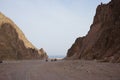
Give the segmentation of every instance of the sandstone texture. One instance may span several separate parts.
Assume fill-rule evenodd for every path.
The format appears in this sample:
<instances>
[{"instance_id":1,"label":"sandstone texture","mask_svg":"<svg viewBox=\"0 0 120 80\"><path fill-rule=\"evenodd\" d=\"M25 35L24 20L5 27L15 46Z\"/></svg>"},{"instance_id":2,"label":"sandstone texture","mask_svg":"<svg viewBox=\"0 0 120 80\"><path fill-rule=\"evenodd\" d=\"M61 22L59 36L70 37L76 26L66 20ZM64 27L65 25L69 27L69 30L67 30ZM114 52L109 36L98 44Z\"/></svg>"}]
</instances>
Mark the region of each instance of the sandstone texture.
<instances>
[{"instance_id":1,"label":"sandstone texture","mask_svg":"<svg viewBox=\"0 0 120 80\"><path fill-rule=\"evenodd\" d=\"M97 7L95 16L94 17L93 23L90 27L90 29L88 33L85 37L81 37L77 38L75 42L72 46L68 51L66 58L67 59L81 59L92 60L96 59L97 60L101 60L111 62L120 62L120 0L110 0L112 1L107 4L102 4L102 3Z\"/></svg>"},{"instance_id":2,"label":"sandstone texture","mask_svg":"<svg viewBox=\"0 0 120 80\"><path fill-rule=\"evenodd\" d=\"M48 55L46 54L45 54L40 51L36 48L28 41L23 33L17 26L17 25L8 18L1 13L0 14L0 60L15 60L30 59L42 59L46 57Z\"/></svg>"}]
</instances>

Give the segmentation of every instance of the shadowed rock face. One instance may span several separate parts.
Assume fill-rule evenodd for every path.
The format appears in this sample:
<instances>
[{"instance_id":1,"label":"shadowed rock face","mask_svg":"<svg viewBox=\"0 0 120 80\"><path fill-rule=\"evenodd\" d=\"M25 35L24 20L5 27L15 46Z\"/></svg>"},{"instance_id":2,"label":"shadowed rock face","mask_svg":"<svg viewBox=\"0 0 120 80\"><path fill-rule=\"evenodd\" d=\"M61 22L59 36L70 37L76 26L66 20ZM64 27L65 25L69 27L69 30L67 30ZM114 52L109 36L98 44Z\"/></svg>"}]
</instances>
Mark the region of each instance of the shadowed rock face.
<instances>
[{"instance_id":1,"label":"shadowed rock face","mask_svg":"<svg viewBox=\"0 0 120 80\"><path fill-rule=\"evenodd\" d=\"M14 60L29 59L42 59L46 57L47 55L44 53L43 53L35 48L25 37L21 30L8 18L6 17L1 13L0 14L0 59L3 60Z\"/></svg>"},{"instance_id":2,"label":"shadowed rock face","mask_svg":"<svg viewBox=\"0 0 120 80\"><path fill-rule=\"evenodd\" d=\"M69 49L67 54L66 59L86 59L91 60L95 59L100 60L104 60L110 62L120 62L120 0L110 0L112 1L107 4L102 4L97 7L96 14L94 18L93 24L91 25L90 30L86 36L85 37L81 37L77 39L70 49Z\"/></svg>"}]
</instances>

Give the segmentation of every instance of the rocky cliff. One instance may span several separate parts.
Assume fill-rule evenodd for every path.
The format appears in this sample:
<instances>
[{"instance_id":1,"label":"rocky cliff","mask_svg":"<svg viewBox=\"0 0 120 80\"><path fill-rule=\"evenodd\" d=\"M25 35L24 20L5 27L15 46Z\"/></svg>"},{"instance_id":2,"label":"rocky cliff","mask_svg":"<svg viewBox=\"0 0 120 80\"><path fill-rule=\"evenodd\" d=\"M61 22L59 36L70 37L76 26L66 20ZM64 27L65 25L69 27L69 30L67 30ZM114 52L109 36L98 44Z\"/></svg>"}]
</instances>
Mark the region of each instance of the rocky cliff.
<instances>
[{"instance_id":1,"label":"rocky cliff","mask_svg":"<svg viewBox=\"0 0 120 80\"><path fill-rule=\"evenodd\" d=\"M110 62L120 62L120 0L110 0L112 1L107 4L102 4L97 7L96 11L96 15L94 17L93 24L92 24L88 33L85 37L83 37L77 38L77 39L70 49L69 49L67 54L66 59L81 59L94 60L92 59L102 60Z\"/></svg>"},{"instance_id":2,"label":"rocky cliff","mask_svg":"<svg viewBox=\"0 0 120 80\"><path fill-rule=\"evenodd\" d=\"M42 59L46 57L48 55L44 53L35 48L26 38L23 33L17 26L18 25L13 24L15 23L13 22L8 18L1 13L0 14L0 60L13 60L28 59Z\"/></svg>"}]
</instances>

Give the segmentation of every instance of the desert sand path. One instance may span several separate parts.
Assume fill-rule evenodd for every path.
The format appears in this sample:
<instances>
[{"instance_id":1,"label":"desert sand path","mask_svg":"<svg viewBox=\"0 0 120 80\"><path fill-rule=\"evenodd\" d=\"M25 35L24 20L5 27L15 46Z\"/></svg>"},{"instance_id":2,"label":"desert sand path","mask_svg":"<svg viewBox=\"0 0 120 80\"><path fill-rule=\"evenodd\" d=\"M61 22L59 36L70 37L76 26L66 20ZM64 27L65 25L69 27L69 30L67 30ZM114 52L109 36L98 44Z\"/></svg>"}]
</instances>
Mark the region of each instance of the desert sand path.
<instances>
[{"instance_id":1,"label":"desert sand path","mask_svg":"<svg viewBox=\"0 0 120 80\"><path fill-rule=\"evenodd\" d=\"M120 80L120 64L112 63L103 63L92 61L64 61L48 62L37 60L32 60L30 61L4 61L4 63L0 64L0 80Z\"/></svg>"}]
</instances>

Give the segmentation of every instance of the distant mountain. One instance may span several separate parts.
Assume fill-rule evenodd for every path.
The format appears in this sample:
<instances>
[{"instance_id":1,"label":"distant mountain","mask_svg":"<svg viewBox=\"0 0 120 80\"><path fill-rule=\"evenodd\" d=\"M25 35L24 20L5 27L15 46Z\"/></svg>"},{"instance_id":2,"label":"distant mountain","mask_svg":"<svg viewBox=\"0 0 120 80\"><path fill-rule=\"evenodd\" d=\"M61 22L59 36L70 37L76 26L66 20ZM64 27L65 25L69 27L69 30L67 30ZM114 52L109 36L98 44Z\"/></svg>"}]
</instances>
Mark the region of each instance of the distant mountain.
<instances>
[{"instance_id":1,"label":"distant mountain","mask_svg":"<svg viewBox=\"0 0 120 80\"><path fill-rule=\"evenodd\" d=\"M86 36L77 38L75 42L72 46L68 51L67 54L66 59L79 59L94 60L92 59L102 60L110 62L120 62L120 0L110 0L112 1L107 4L102 4L102 3L97 7L96 14L94 18L93 24L91 25L90 30Z\"/></svg>"},{"instance_id":2,"label":"distant mountain","mask_svg":"<svg viewBox=\"0 0 120 80\"><path fill-rule=\"evenodd\" d=\"M8 18L1 13L0 14L0 60L14 60L29 59L42 59L48 56L47 55L45 52L42 52L34 47L26 38L23 33L17 26L17 25Z\"/></svg>"}]
</instances>

